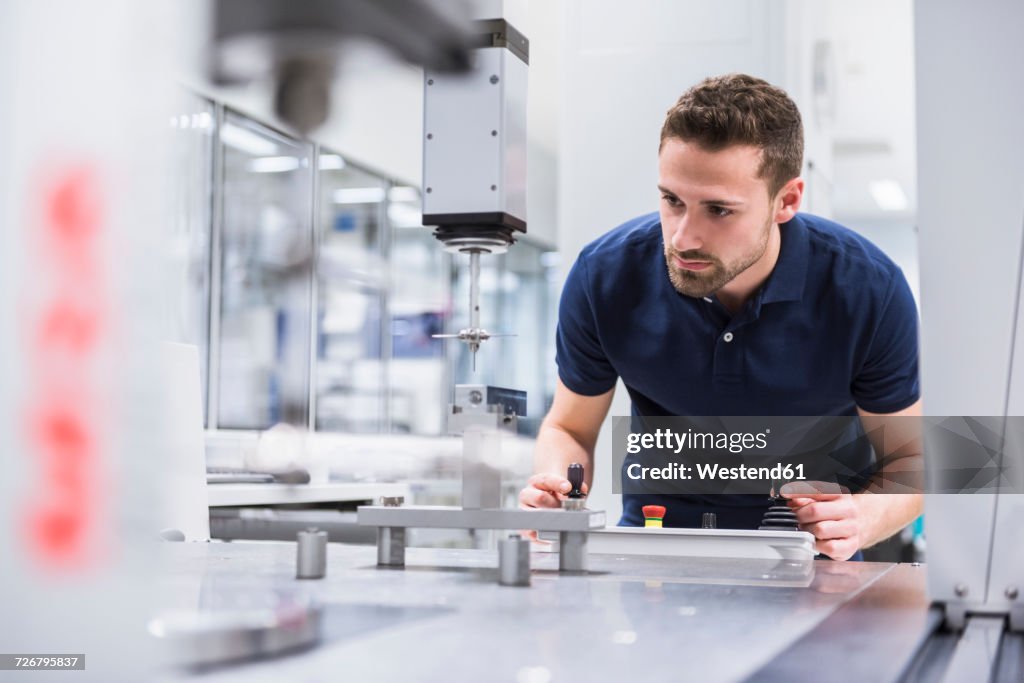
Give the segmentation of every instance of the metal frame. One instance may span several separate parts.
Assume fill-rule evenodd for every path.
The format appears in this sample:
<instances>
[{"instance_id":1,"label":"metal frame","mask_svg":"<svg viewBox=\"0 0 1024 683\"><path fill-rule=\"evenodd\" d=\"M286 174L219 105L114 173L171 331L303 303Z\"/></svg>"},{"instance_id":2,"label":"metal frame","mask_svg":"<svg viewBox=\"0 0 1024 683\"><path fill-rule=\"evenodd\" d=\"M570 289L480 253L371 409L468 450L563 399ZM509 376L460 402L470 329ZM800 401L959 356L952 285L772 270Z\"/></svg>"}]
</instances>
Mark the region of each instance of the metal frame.
<instances>
[{"instance_id":1,"label":"metal frame","mask_svg":"<svg viewBox=\"0 0 1024 683\"><path fill-rule=\"evenodd\" d=\"M901 680L910 661L940 624L942 618L937 611L929 612L927 598L923 589L924 568L916 565L900 564L891 566L862 590L744 680L744 683L763 681L814 680L823 683L836 683L854 680L889 681ZM882 638L878 638L879 631L887 634Z\"/></svg>"},{"instance_id":2,"label":"metal frame","mask_svg":"<svg viewBox=\"0 0 1024 683\"><path fill-rule=\"evenodd\" d=\"M192 94L209 107L211 118L211 128L206 142L207 166L206 180L208 185L208 195L204 203L206 236L206 248L204 268L205 284L204 295L205 301L204 322L205 346L202 351L200 384L202 395L203 420L205 428L209 413L210 400L208 382L204 382L203 374L208 376L211 353L211 341L210 328L212 317L210 292L214 282L213 273L212 249L216 194L216 174L215 163L219 132L219 126L217 120L217 103L211 99L193 92Z\"/></svg>"},{"instance_id":3,"label":"metal frame","mask_svg":"<svg viewBox=\"0 0 1024 683\"><path fill-rule=\"evenodd\" d=\"M441 506L403 506L382 505L357 507L358 525L377 527L378 566L404 567L407 528L435 528L481 530L509 530L532 529L539 531L559 532L559 570L565 572L586 572L588 564L588 537L590 532L604 528L606 521L605 512L589 510L571 511L562 509L468 508Z\"/></svg>"},{"instance_id":4,"label":"metal frame","mask_svg":"<svg viewBox=\"0 0 1024 683\"><path fill-rule=\"evenodd\" d=\"M378 299L380 314L379 324L381 364L380 381L381 385L379 433L391 433L391 375L390 370L393 346L392 342L390 297L393 281L390 254L394 232L389 218L388 209L390 205L390 189L399 184L392 178L386 182L385 199L378 207L378 238L377 250L381 259L387 263L387 285L378 289Z\"/></svg>"},{"instance_id":5,"label":"metal frame","mask_svg":"<svg viewBox=\"0 0 1024 683\"><path fill-rule=\"evenodd\" d=\"M321 195L319 162L322 146L314 142L312 146L311 168L312 200L310 216L312 227L312 271L309 303L310 307L309 326L310 331L308 360L307 413L307 427L311 433L316 431L318 394L316 376L318 364L319 334L319 288L321 259L322 233L320 202Z\"/></svg>"},{"instance_id":6,"label":"metal frame","mask_svg":"<svg viewBox=\"0 0 1024 683\"><path fill-rule=\"evenodd\" d=\"M210 416L211 397L208 379L212 354L211 345L212 336L211 327L213 318L211 289L218 280L214 276L213 270L214 258L212 252L214 240L213 232L215 228L219 198L216 188L218 165L217 147L219 142L220 124L218 118L219 104L212 98L198 91L182 86L181 93L209 108L211 123L204 150L205 178L208 190L203 206L203 214L201 218L206 235L203 271L205 285L201 294L204 300L203 319L204 328L201 332L205 337L205 348L201 348L200 380L202 397L202 408L204 427L206 427Z\"/></svg>"},{"instance_id":7,"label":"metal frame","mask_svg":"<svg viewBox=\"0 0 1024 683\"><path fill-rule=\"evenodd\" d=\"M207 398L206 413L207 429L214 430L219 429L219 393L221 310L222 257L221 242L223 227L223 191L224 150L221 141L221 134L226 115L224 105L214 101L214 129L212 143L211 215L210 246L209 252L210 264L210 284L208 288L208 326L206 394Z\"/></svg>"},{"instance_id":8,"label":"metal frame","mask_svg":"<svg viewBox=\"0 0 1024 683\"><path fill-rule=\"evenodd\" d=\"M689 557L720 557L775 560L790 562L797 566L804 566L810 575L810 564L815 557L814 538L809 532L773 530L620 527L616 526L596 530L590 535L591 551L599 554ZM554 542L558 538L548 533L539 533L539 539Z\"/></svg>"}]
</instances>

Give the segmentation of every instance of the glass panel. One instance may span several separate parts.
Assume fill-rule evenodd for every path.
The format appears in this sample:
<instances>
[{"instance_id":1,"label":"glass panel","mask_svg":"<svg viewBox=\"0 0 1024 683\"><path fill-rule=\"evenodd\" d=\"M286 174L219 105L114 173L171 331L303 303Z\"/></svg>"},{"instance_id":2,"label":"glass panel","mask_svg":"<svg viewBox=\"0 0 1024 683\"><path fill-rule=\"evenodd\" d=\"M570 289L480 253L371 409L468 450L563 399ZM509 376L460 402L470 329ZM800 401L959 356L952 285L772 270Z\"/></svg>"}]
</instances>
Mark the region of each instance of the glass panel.
<instances>
[{"instance_id":1,"label":"glass panel","mask_svg":"<svg viewBox=\"0 0 1024 683\"><path fill-rule=\"evenodd\" d=\"M169 121L172 132L172 141L168 151L171 157L168 184L171 234L166 255L170 270L167 307L170 322L169 339L198 346L205 422L208 381L209 311L213 136L215 121L213 104L187 91L179 91Z\"/></svg>"},{"instance_id":2,"label":"glass panel","mask_svg":"<svg viewBox=\"0 0 1024 683\"><path fill-rule=\"evenodd\" d=\"M388 217L393 236L391 250L392 286L389 302L391 318L391 431L435 436L444 433L446 409L452 393L446 362L446 348L458 343L430 338L434 334L443 333L451 311L450 258L428 228L422 227L421 204L418 190L410 187L393 187L389 193Z\"/></svg>"},{"instance_id":3,"label":"glass panel","mask_svg":"<svg viewBox=\"0 0 1024 683\"><path fill-rule=\"evenodd\" d=\"M382 334L382 316L387 273L382 253L384 214L388 183L383 179L347 164L341 156L325 151L320 156L319 166L320 190L318 284L318 321L316 429L352 432L379 432L385 430L387 391Z\"/></svg>"},{"instance_id":4,"label":"glass panel","mask_svg":"<svg viewBox=\"0 0 1024 683\"><path fill-rule=\"evenodd\" d=\"M312 180L310 172L311 146L286 137L228 111L220 138L223 149L223 208L218 427L225 428L263 429L279 422L308 426L312 261Z\"/></svg>"}]
</instances>

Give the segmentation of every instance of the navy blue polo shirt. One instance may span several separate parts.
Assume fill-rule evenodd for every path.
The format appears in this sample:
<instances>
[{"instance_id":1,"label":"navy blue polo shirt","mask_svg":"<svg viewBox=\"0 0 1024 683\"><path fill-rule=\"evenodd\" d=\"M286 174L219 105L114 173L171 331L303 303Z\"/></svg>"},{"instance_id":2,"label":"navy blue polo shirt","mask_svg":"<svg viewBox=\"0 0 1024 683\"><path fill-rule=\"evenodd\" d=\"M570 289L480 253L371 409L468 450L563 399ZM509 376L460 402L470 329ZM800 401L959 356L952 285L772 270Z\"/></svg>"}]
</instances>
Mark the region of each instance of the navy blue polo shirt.
<instances>
[{"instance_id":1,"label":"navy blue polo shirt","mask_svg":"<svg viewBox=\"0 0 1024 683\"><path fill-rule=\"evenodd\" d=\"M630 395L633 415L652 416L766 415L823 416L856 415L856 407L875 413L891 413L912 405L920 396L918 373L918 319L913 297L901 270L873 243L835 222L802 213L780 226L781 244L777 264L763 286L733 315L713 296L693 298L675 291L668 276L659 214L654 213L631 220L585 246L570 272L561 295L555 355L561 381L574 393L591 396L610 391L620 376ZM643 525L642 504L666 505L665 526L699 527L701 512L716 511L721 528L756 528L766 507L767 497L727 495L699 496L625 495L621 525Z\"/></svg>"}]
</instances>

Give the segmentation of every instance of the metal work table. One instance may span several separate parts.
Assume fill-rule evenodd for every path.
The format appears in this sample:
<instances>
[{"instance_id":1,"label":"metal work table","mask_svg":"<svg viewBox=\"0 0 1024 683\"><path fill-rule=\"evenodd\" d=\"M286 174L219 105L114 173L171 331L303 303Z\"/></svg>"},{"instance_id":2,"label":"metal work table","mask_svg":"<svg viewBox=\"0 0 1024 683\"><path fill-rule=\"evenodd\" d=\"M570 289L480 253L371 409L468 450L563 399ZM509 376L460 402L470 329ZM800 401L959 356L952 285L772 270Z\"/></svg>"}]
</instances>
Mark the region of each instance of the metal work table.
<instances>
[{"instance_id":1,"label":"metal work table","mask_svg":"<svg viewBox=\"0 0 1024 683\"><path fill-rule=\"evenodd\" d=\"M247 683L347 679L373 681L563 681L698 680L704 682L745 680L850 680L865 671L870 680L890 680L920 641L928 616L923 566L816 561L812 572L794 572L773 561L637 556L591 555L590 572L578 576L557 573L557 554L533 553L531 588L501 587L495 581L497 554L489 551L408 548L406 569L377 568L374 547L329 544L327 578L313 581L295 580L295 543L259 543L163 544L159 598L164 607L213 609L226 604L255 604L281 593L312 598L324 604L322 641L311 649L259 662L231 665L197 674L172 670L163 680L243 681Z\"/></svg>"}]
</instances>

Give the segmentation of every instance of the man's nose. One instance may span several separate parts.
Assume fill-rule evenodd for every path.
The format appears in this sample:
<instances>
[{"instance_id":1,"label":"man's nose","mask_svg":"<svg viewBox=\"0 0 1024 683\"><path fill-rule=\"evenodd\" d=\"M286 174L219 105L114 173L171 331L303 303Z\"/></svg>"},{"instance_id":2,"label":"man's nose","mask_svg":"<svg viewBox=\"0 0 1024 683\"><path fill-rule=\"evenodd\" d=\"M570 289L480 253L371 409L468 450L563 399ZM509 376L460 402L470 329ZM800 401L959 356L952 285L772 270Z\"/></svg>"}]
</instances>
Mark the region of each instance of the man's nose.
<instances>
[{"instance_id":1,"label":"man's nose","mask_svg":"<svg viewBox=\"0 0 1024 683\"><path fill-rule=\"evenodd\" d=\"M672 231L670 243L673 249L679 252L683 252L691 250L698 250L703 246L703 242L694 226L687 216L681 216L672 227Z\"/></svg>"}]
</instances>

